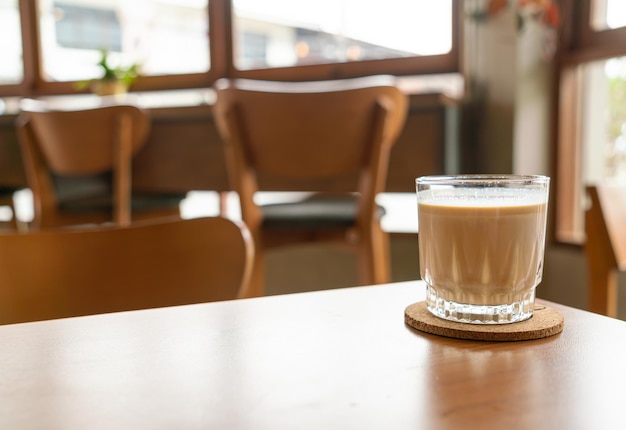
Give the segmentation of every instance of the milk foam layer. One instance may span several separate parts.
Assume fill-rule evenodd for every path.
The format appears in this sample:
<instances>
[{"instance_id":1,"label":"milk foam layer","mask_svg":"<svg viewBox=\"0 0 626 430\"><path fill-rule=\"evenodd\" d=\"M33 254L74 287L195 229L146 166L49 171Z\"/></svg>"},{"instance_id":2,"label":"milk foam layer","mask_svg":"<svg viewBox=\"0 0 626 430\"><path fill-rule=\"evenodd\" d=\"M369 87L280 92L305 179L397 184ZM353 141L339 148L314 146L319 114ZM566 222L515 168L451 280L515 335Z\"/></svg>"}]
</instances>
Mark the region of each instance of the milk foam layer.
<instances>
[{"instance_id":1,"label":"milk foam layer","mask_svg":"<svg viewBox=\"0 0 626 430\"><path fill-rule=\"evenodd\" d=\"M444 188L423 190L418 193L418 199L419 203L430 204L435 204L439 206L468 207L503 207L534 205L547 203L547 196L545 190L541 189L512 189L497 187L489 188Z\"/></svg>"}]
</instances>

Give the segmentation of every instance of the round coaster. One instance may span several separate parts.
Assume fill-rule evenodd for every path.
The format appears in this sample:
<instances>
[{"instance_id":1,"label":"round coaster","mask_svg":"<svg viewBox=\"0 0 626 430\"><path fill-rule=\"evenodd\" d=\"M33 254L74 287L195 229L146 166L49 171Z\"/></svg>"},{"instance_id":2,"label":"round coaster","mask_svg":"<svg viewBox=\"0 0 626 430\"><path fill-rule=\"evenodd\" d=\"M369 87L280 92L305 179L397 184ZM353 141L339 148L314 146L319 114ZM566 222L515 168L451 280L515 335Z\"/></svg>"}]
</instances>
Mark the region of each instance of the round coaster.
<instances>
[{"instance_id":1,"label":"round coaster","mask_svg":"<svg viewBox=\"0 0 626 430\"><path fill-rule=\"evenodd\" d=\"M547 306L536 304L533 315L530 319L520 322L505 324L474 324L449 321L435 316L427 310L426 302L422 301L408 306L405 310L405 322L410 326L418 330L428 333L453 338L486 341L517 341L538 339L548 337L560 333L564 326L564 319L561 313Z\"/></svg>"}]
</instances>

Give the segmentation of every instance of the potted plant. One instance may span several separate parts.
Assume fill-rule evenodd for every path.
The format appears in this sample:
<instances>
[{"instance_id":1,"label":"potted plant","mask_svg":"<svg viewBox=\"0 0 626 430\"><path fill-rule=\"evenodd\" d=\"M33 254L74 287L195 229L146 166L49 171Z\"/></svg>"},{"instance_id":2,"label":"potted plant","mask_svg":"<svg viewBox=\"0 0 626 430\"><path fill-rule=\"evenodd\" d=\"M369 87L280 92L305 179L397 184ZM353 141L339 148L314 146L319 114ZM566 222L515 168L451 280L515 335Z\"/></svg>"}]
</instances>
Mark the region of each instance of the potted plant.
<instances>
[{"instance_id":1,"label":"potted plant","mask_svg":"<svg viewBox=\"0 0 626 430\"><path fill-rule=\"evenodd\" d=\"M100 59L97 64L102 70L102 75L100 78L87 81L83 81L78 84L79 89L89 87L93 93L101 96L127 93L128 89L137 78L139 76L137 64L133 64L128 67L112 67L109 63L109 53L107 49L102 49Z\"/></svg>"}]
</instances>

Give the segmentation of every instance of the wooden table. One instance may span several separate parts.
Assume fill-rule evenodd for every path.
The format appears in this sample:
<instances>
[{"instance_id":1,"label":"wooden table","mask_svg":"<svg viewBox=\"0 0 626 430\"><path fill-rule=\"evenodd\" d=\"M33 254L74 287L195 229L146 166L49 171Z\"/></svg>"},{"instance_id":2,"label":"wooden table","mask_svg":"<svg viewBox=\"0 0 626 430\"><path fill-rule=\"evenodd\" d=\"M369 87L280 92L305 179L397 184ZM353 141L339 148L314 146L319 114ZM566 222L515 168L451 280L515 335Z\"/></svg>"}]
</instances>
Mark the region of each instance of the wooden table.
<instances>
[{"instance_id":1,"label":"wooden table","mask_svg":"<svg viewBox=\"0 0 626 430\"><path fill-rule=\"evenodd\" d=\"M626 322L550 303L566 317L563 333L545 339L513 343L465 341L424 334L404 325L404 307L424 298L424 284L413 282L325 291L33 323L0 327L0 429L443 429L605 429L623 422L626 375Z\"/></svg>"}]
</instances>

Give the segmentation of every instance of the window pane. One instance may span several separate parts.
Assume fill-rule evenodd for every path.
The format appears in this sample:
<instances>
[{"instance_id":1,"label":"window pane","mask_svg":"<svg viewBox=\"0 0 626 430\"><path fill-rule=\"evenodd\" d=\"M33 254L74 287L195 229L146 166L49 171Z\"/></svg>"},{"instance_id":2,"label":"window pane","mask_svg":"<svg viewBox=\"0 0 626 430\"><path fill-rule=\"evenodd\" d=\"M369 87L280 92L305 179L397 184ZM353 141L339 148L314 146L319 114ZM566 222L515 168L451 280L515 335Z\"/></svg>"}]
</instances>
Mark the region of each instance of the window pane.
<instances>
[{"instance_id":1,"label":"window pane","mask_svg":"<svg viewBox=\"0 0 626 430\"><path fill-rule=\"evenodd\" d=\"M626 57L622 57L585 64L585 88L583 106L587 106L583 112L583 125L584 135L583 142L584 178L586 183L592 183L602 180L613 180L626 183Z\"/></svg>"},{"instance_id":2,"label":"window pane","mask_svg":"<svg viewBox=\"0 0 626 430\"><path fill-rule=\"evenodd\" d=\"M21 33L18 6L18 0L0 0L0 27L2 35L0 38L0 68L0 84L15 84L20 83L23 77L22 58Z\"/></svg>"},{"instance_id":3,"label":"window pane","mask_svg":"<svg viewBox=\"0 0 626 430\"><path fill-rule=\"evenodd\" d=\"M587 206L585 186L601 182L617 182L626 184L626 57L618 57L607 60L588 62L577 66L568 79L573 78L570 84L578 82L579 72L583 73L581 85L569 90L577 93L565 97L561 102L571 102L571 115L566 115L565 120L561 125L561 135L557 157L560 182L565 185L557 188L557 220L556 233L558 240L574 243L583 243L585 235L585 213Z\"/></svg>"},{"instance_id":4,"label":"window pane","mask_svg":"<svg viewBox=\"0 0 626 430\"><path fill-rule=\"evenodd\" d=\"M622 27L626 26L626 1L622 0L592 0L592 21L591 26L595 31L600 31Z\"/></svg>"},{"instance_id":5,"label":"window pane","mask_svg":"<svg viewBox=\"0 0 626 430\"><path fill-rule=\"evenodd\" d=\"M380 0L288 0L233 0L234 11L235 64L238 70L326 63L398 58L449 53L452 47L452 0L386 0L382 8Z\"/></svg>"},{"instance_id":6,"label":"window pane","mask_svg":"<svg viewBox=\"0 0 626 430\"><path fill-rule=\"evenodd\" d=\"M158 75L200 73L209 71L208 22L207 0L134 0L130 1L72 0L55 1L51 0L39 0L42 54L44 75L48 81L67 81L97 78L101 75L101 70L97 65L101 48L110 51L110 62L112 66L126 66L139 63L141 75Z\"/></svg>"}]
</instances>

